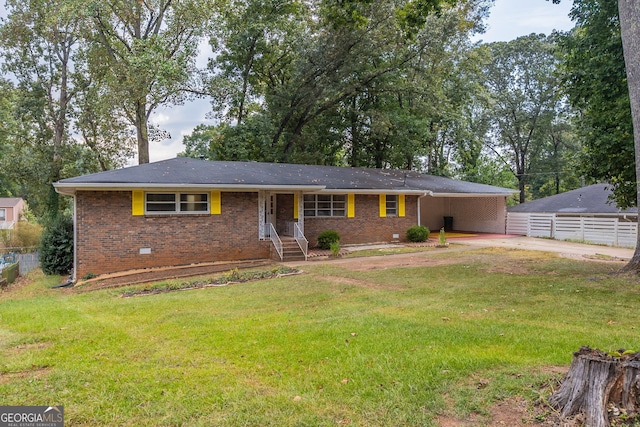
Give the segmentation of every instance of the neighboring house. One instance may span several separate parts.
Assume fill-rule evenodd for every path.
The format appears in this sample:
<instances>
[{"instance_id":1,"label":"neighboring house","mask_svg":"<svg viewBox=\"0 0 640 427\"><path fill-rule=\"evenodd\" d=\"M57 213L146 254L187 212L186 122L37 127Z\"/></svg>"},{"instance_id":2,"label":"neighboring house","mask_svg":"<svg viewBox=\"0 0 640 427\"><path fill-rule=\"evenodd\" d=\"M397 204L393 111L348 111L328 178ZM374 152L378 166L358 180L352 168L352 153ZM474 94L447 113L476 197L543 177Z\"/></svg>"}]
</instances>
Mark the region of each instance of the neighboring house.
<instances>
[{"instance_id":1,"label":"neighboring house","mask_svg":"<svg viewBox=\"0 0 640 427\"><path fill-rule=\"evenodd\" d=\"M610 198L612 193L610 184L596 184L556 195L524 203L508 208L507 227L507 234L520 234L535 237L546 237L562 240L577 240L613 246L635 247L637 235L638 212L637 208L623 209L618 208Z\"/></svg>"},{"instance_id":2,"label":"neighboring house","mask_svg":"<svg viewBox=\"0 0 640 427\"><path fill-rule=\"evenodd\" d=\"M16 223L19 221L25 206L25 201L21 198L0 198L0 229L10 229L14 228Z\"/></svg>"},{"instance_id":3,"label":"neighboring house","mask_svg":"<svg viewBox=\"0 0 640 427\"><path fill-rule=\"evenodd\" d=\"M75 277L134 269L209 262L283 257L282 240L297 240L302 251L306 250L305 236L313 245L321 232L330 229L339 232L342 245L405 240L406 229L420 223L436 230L443 226L443 216L453 217L456 228L481 232L504 233L506 222L506 200L515 190L459 181L407 171L248 162L218 162L179 157L174 159L62 180L53 185L59 193L74 197L75 245Z\"/></svg>"}]
</instances>

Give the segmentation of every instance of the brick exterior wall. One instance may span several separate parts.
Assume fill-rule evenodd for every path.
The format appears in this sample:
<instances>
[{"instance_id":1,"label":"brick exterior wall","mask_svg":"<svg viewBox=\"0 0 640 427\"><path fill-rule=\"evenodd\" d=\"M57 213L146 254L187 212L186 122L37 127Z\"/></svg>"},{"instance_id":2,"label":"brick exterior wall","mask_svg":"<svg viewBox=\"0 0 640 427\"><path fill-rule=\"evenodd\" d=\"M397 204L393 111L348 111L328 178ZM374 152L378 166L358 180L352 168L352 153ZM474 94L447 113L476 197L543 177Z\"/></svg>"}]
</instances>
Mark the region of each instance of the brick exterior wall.
<instances>
[{"instance_id":1,"label":"brick exterior wall","mask_svg":"<svg viewBox=\"0 0 640 427\"><path fill-rule=\"evenodd\" d=\"M421 223L429 228L433 232L438 232L440 228L444 226L444 216L451 216L453 220L453 229L459 231L505 234L506 230L506 197L502 196L498 197L459 198L437 197L428 196L422 199L421 210Z\"/></svg>"},{"instance_id":2,"label":"brick exterior wall","mask_svg":"<svg viewBox=\"0 0 640 427\"><path fill-rule=\"evenodd\" d=\"M76 263L78 279L89 273L101 274L134 269L183 265L194 263L237 260L262 259L269 258L270 242L260 241L258 237L258 193L222 193L222 213L218 215L158 215L132 216L132 195L130 191L114 192L81 191L76 195L77 258ZM151 249L151 254L141 254L140 249Z\"/></svg>"},{"instance_id":3,"label":"brick exterior wall","mask_svg":"<svg viewBox=\"0 0 640 427\"><path fill-rule=\"evenodd\" d=\"M77 244L76 277L81 278L89 273L102 274L136 269L184 265L196 263L270 258L271 242L258 239L258 193L222 192L221 215L154 215L132 216L132 193L128 191L82 191L76 195L76 210ZM336 230L340 235L342 244L363 244L381 242L405 241L407 228L417 224L417 196L405 196L405 217L379 217L379 196L356 194L355 199L355 217L310 217L304 218L305 234L312 247L317 245L317 236L323 231L330 229ZM288 221L293 221L293 194L278 194L276 215L278 232L282 234ZM147 251L151 253L141 253L141 249Z\"/></svg>"},{"instance_id":4,"label":"brick exterior wall","mask_svg":"<svg viewBox=\"0 0 640 427\"><path fill-rule=\"evenodd\" d=\"M406 241L406 232L408 228L417 224L417 196L405 196L405 217L388 217L380 218L379 213L379 196L356 194L355 199L355 218L337 217L304 217L304 233L312 246L317 246L317 236L323 231L331 229L339 232L341 244L362 244L380 242ZM399 239L394 238L393 234L399 234Z\"/></svg>"}]
</instances>

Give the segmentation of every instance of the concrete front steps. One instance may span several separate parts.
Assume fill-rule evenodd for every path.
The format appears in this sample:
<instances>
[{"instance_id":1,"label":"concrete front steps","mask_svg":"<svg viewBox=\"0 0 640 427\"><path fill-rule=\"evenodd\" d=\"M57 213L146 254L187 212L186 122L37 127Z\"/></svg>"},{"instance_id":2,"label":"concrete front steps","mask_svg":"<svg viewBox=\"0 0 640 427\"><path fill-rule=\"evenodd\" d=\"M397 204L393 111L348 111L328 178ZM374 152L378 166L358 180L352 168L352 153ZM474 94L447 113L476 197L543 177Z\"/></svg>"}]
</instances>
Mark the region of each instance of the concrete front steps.
<instances>
[{"instance_id":1,"label":"concrete front steps","mask_svg":"<svg viewBox=\"0 0 640 427\"><path fill-rule=\"evenodd\" d=\"M295 239L290 237L280 237L283 245L283 262L296 261L304 261L305 257L300 247ZM271 253L274 260L280 261L278 254L274 247L272 245Z\"/></svg>"}]
</instances>

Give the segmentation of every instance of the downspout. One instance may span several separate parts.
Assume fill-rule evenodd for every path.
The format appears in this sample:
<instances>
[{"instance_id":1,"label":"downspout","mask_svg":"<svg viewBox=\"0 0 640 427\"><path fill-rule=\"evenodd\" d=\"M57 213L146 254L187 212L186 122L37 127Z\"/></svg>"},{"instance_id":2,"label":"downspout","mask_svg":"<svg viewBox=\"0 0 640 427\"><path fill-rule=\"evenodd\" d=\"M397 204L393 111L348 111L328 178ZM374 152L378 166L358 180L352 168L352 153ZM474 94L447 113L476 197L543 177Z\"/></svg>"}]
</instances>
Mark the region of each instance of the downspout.
<instances>
[{"instance_id":1,"label":"downspout","mask_svg":"<svg viewBox=\"0 0 640 427\"><path fill-rule=\"evenodd\" d=\"M77 280L77 240L78 242L77 235L77 196L74 191L73 200L73 241L74 245L73 254L73 270L72 281L75 283Z\"/></svg>"}]
</instances>

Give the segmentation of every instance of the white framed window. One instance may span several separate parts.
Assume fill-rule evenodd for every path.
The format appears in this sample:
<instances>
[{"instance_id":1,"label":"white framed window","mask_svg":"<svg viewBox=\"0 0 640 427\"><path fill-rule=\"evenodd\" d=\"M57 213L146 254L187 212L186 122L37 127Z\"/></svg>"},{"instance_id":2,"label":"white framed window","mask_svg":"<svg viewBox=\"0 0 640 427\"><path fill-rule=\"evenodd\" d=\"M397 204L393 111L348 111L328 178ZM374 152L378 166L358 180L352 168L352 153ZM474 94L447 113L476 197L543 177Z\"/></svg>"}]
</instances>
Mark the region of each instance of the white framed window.
<instances>
[{"instance_id":1,"label":"white framed window","mask_svg":"<svg viewBox=\"0 0 640 427\"><path fill-rule=\"evenodd\" d=\"M210 209L209 193L145 193L145 213L150 214L169 214L173 213L192 214L204 214L209 213Z\"/></svg>"},{"instance_id":2,"label":"white framed window","mask_svg":"<svg viewBox=\"0 0 640 427\"><path fill-rule=\"evenodd\" d=\"M398 195L386 195L386 216L398 216Z\"/></svg>"},{"instance_id":3,"label":"white framed window","mask_svg":"<svg viewBox=\"0 0 640 427\"><path fill-rule=\"evenodd\" d=\"M347 195L331 194L308 194L304 196L304 217L345 217L347 209Z\"/></svg>"},{"instance_id":4,"label":"white framed window","mask_svg":"<svg viewBox=\"0 0 640 427\"><path fill-rule=\"evenodd\" d=\"M0 221L6 221L6 209L4 208L0 208Z\"/></svg>"}]
</instances>

